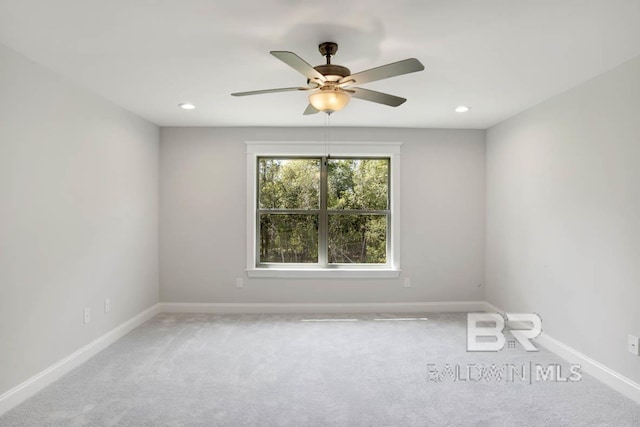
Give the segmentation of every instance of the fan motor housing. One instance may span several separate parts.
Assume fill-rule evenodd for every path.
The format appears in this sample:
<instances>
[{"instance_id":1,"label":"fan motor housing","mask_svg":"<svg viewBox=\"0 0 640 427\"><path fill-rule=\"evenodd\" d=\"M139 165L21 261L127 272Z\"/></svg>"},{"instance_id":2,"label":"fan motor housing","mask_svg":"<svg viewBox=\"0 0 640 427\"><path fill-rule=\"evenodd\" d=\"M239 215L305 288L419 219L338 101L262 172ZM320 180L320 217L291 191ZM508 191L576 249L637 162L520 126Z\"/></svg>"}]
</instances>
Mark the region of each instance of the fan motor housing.
<instances>
[{"instance_id":1,"label":"fan motor housing","mask_svg":"<svg viewBox=\"0 0 640 427\"><path fill-rule=\"evenodd\" d=\"M313 68L323 75L328 77L333 76L345 77L351 75L351 71L347 68L343 66L334 64L325 64L319 65Z\"/></svg>"}]
</instances>

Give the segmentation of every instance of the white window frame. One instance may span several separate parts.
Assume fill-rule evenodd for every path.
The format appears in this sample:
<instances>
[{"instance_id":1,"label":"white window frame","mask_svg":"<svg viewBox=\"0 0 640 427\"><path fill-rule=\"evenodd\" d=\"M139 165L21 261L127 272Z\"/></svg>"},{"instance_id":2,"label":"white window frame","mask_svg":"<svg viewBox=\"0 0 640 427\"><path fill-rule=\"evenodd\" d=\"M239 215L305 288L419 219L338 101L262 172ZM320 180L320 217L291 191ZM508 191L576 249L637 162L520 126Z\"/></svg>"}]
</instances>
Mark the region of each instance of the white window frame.
<instances>
[{"instance_id":1,"label":"white window frame","mask_svg":"<svg viewBox=\"0 0 640 427\"><path fill-rule=\"evenodd\" d=\"M331 142L330 147L324 142L293 142L247 141L246 164L247 179L246 184L246 225L246 271L249 277L310 278L397 278L400 274L400 167L401 142ZM335 268L292 267L262 268L256 266L257 238L256 210L257 206L257 159L262 156L287 156L291 157L316 156L321 157L329 154L334 157L374 157L389 158L391 171L390 182L390 196L391 234L389 261L386 267L381 269L379 265L369 267L361 264L356 267Z\"/></svg>"}]
</instances>

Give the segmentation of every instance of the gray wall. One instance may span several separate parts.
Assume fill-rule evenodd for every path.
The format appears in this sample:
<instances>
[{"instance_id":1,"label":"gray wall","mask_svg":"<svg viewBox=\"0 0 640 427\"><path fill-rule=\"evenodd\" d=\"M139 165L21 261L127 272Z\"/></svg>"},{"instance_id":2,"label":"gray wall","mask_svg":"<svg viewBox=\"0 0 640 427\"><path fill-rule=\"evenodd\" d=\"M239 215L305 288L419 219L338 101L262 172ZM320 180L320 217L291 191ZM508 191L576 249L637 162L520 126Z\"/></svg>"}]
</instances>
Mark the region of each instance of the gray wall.
<instances>
[{"instance_id":1,"label":"gray wall","mask_svg":"<svg viewBox=\"0 0 640 427\"><path fill-rule=\"evenodd\" d=\"M402 141L401 265L403 277L411 277L412 288L403 288L401 279L246 279L245 288L235 288L235 277L245 277L246 140L288 141L324 141L325 129L318 128L162 128L161 133L160 177L161 283L160 300L166 302L271 302L284 303L307 302L397 302L483 300L484 290L478 286L484 278L485 147L483 131L424 130L420 129L331 128L331 141Z\"/></svg>"},{"instance_id":2,"label":"gray wall","mask_svg":"<svg viewBox=\"0 0 640 427\"><path fill-rule=\"evenodd\" d=\"M640 57L488 130L487 135L487 207L486 294L488 301L507 311L540 313L543 321L543 331L630 378L640 383L640 359L626 351L627 334L640 335L640 123Z\"/></svg>"},{"instance_id":3,"label":"gray wall","mask_svg":"<svg viewBox=\"0 0 640 427\"><path fill-rule=\"evenodd\" d=\"M158 298L157 230L158 170L158 128L67 82L53 73L0 45L0 394L17 385L157 302ZM92 322L83 326L82 313L84 307L92 307ZM112 312L104 315L103 300L109 296L112 300Z\"/></svg>"}]
</instances>

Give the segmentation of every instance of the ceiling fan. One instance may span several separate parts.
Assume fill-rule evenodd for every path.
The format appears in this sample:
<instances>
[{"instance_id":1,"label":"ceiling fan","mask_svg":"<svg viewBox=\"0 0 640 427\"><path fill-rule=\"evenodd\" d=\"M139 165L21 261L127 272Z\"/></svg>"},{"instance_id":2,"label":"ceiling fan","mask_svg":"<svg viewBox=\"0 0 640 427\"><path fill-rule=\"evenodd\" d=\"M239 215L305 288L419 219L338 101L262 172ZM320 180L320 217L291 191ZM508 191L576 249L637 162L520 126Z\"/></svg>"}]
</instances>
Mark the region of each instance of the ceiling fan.
<instances>
[{"instance_id":1,"label":"ceiling fan","mask_svg":"<svg viewBox=\"0 0 640 427\"><path fill-rule=\"evenodd\" d=\"M411 58L352 74L350 70L343 66L331 63L331 59L338 49L337 43L331 42L324 42L319 45L319 51L326 59L326 63L313 67L293 52L285 51L270 51L271 54L302 74L307 78L307 86L282 88L233 93L232 96L242 96L291 91L304 91L311 92L309 96L309 104L303 115L315 114L321 111L330 114L343 108L347 105L351 97L395 107L404 103L406 99L392 95L355 86L370 82L424 70L423 64L415 58Z\"/></svg>"}]
</instances>

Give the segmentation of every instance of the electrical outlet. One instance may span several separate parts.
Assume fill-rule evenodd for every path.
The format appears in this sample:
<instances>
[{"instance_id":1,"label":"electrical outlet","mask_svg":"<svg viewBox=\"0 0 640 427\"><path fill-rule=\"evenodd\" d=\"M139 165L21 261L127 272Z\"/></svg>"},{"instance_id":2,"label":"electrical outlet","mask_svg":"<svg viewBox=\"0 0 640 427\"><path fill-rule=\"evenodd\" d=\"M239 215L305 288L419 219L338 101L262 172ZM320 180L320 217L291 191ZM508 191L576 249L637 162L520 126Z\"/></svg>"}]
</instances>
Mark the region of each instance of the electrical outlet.
<instances>
[{"instance_id":1,"label":"electrical outlet","mask_svg":"<svg viewBox=\"0 0 640 427\"><path fill-rule=\"evenodd\" d=\"M404 287L407 288L411 287L411 281L409 277L405 277L407 278L404 278Z\"/></svg>"},{"instance_id":2,"label":"electrical outlet","mask_svg":"<svg viewBox=\"0 0 640 427\"><path fill-rule=\"evenodd\" d=\"M109 313L111 310L111 302L110 298L108 298L104 300L104 311L105 313Z\"/></svg>"},{"instance_id":3,"label":"electrical outlet","mask_svg":"<svg viewBox=\"0 0 640 427\"><path fill-rule=\"evenodd\" d=\"M243 282L243 278L239 277L240 278L236 278L236 287L239 288L243 288L244 284Z\"/></svg>"},{"instance_id":4,"label":"electrical outlet","mask_svg":"<svg viewBox=\"0 0 640 427\"><path fill-rule=\"evenodd\" d=\"M628 335L628 351L633 354L639 357L640 353L640 341L638 337L632 335Z\"/></svg>"},{"instance_id":5,"label":"electrical outlet","mask_svg":"<svg viewBox=\"0 0 640 427\"><path fill-rule=\"evenodd\" d=\"M91 320L91 309L89 308L84 308L83 315L83 323L86 324L90 322Z\"/></svg>"}]
</instances>

